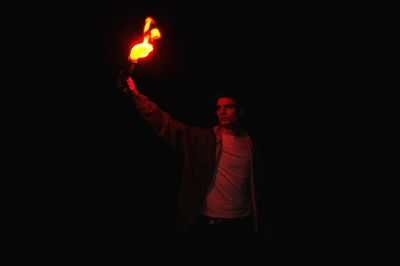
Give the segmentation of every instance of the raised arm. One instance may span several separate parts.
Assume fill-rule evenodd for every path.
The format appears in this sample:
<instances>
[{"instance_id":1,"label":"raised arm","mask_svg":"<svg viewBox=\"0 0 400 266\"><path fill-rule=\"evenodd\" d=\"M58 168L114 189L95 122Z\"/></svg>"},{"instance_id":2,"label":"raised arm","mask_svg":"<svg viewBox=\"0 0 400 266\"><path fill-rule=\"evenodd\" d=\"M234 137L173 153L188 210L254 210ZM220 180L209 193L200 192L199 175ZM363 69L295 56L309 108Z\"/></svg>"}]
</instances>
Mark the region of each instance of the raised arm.
<instances>
[{"instance_id":1,"label":"raised arm","mask_svg":"<svg viewBox=\"0 0 400 266\"><path fill-rule=\"evenodd\" d=\"M175 120L167 113L157 106L158 105L148 99L149 98L138 91L132 78L128 77L126 81L129 90L132 94L132 98L140 114L147 123L154 129L158 136L159 136L166 140L169 144L175 148L180 149L182 148L182 141L183 131L189 127L189 126L179 121Z\"/></svg>"}]
</instances>

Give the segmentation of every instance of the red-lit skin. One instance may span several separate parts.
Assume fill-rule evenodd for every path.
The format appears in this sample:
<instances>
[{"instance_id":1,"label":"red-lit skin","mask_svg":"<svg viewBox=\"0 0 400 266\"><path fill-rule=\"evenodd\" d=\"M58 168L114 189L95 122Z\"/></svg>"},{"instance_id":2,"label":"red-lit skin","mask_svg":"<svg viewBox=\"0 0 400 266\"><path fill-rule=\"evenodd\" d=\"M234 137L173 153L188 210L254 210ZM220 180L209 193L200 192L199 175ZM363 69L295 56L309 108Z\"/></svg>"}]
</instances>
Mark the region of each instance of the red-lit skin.
<instances>
[{"instance_id":1,"label":"red-lit skin","mask_svg":"<svg viewBox=\"0 0 400 266\"><path fill-rule=\"evenodd\" d=\"M126 81L127 81L127 84L130 91L135 95L137 95L139 92L136 87L134 82L131 77L128 77Z\"/></svg>"},{"instance_id":2,"label":"red-lit skin","mask_svg":"<svg viewBox=\"0 0 400 266\"><path fill-rule=\"evenodd\" d=\"M232 135L236 134L237 131L239 126L239 120L243 115L244 110L242 108L239 110L235 100L229 97L222 97L217 100L216 107L216 113L220 124L224 133Z\"/></svg>"}]
</instances>

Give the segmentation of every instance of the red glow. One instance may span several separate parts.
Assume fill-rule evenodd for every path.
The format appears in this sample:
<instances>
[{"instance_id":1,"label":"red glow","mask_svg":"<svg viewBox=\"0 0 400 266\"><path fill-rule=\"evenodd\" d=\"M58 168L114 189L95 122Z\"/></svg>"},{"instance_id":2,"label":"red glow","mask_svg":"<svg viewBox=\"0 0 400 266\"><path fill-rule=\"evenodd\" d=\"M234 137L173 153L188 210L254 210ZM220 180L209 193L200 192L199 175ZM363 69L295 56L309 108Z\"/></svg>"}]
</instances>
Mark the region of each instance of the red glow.
<instances>
[{"instance_id":1,"label":"red glow","mask_svg":"<svg viewBox=\"0 0 400 266\"><path fill-rule=\"evenodd\" d=\"M155 20L151 17L147 17L145 21L145 24L143 32L143 42L135 45L131 48L130 54L128 58L131 62L137 62L138 58L143 58L153 51L153 47L152 42L157 39L161 38L161 34L159 30L156 28L150 29L151 24L155 24Z\"/></svg>"}]
</instances>

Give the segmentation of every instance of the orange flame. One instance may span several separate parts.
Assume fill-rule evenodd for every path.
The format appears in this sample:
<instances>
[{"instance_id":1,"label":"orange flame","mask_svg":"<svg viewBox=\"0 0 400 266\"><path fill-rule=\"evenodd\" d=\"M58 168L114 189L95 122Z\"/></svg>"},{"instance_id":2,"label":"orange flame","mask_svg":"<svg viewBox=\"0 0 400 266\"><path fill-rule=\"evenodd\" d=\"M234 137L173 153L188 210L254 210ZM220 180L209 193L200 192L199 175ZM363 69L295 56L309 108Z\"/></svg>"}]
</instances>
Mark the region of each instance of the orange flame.
<instances>
[{"instance_id":1,"label":"orange flame","mask_svg":"<svg viewBox=\"0 0 400 266\"><path fill-rule=\"evenodd\" d=\"M138 59L146 57L149 53L153 51L153 47L152 42L157 39L161 38L161 34L159 30L156 28L150 29L151 24L155 24L155 20L151 17L147 17L145 20L145 24L143 32L144 39L142 43L137 44L133 46L130 52L130 54L128 58L131 62L137 62Z\"/></svg>"}]
</instances>

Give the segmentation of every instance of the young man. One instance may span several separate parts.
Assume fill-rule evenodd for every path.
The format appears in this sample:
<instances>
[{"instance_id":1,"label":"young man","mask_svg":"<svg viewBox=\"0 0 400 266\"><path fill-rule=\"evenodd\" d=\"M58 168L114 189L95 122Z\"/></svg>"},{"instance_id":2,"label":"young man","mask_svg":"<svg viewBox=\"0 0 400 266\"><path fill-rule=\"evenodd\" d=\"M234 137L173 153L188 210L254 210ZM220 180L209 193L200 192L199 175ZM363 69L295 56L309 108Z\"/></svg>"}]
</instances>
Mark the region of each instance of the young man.
<instances>
[{"instance_id":1,"label":"young man","mask_svg":"<svg viewBox=\"0 0 400 266\"><path fill-rule=\"evenodd\" d=\"M164 139L171 145L184 153L184 160L183 171L178 198L177 218L176 222L177 230L188 238L190 243L199 248L206 248L211 252L220 253L223 245L224 250L241 254L249 254L245 250L249 249L260 224L259 204L256 191L259 165L254 140L240 125L241 119L244 115L244 108L234 96L227 94L220 94L216 100L216 112L219 124L212 128L206 129L187 125L174 119L141 93L137 89L132 79L128 77L126 81L133 100L141 116L156 132L160 137ZM205 246L200 246L204 241L209 243Z\"/></svg>"}]
</instances>

